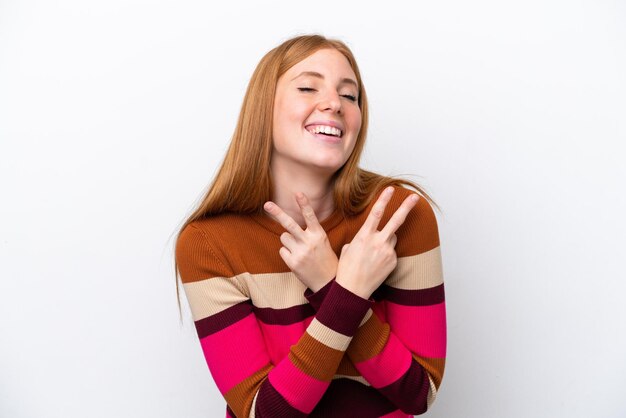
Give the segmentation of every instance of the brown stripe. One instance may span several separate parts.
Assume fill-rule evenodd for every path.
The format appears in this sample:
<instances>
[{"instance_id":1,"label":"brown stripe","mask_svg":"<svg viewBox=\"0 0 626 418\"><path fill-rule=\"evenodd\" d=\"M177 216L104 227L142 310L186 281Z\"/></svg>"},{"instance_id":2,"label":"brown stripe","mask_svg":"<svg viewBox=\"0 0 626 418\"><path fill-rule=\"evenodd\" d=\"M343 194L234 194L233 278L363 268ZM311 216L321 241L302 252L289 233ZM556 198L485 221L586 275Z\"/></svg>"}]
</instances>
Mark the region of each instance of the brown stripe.
<instances>
[{"instance_id":1,"label":"brown stripe","mask_svg":"<svg viewBox=\"0 0 626 418\"><path fill-rule=\"evenodd\" d=\"M212 316L196 321L195 322L195 326L200 339L226 328L231 325L241 320L252 313L252 305L248 302L241 302L231 307Z\"/></svg>"},{"instance_id":2,"label":"brown stripe","mask_svg":"<svg viewBox=\"0 0 626 418\"><path fill-rule=\"evenodd\" d=\"M382 351L388 340L390 331L390 326L380 320L376 314L372 314L368 321L359 328L355 334L347 350L348 355L353 363L359 363L374 357Z\"/></svg>"},{"instance_id":3,"label":"brown stripe","mask_svg":"<svg viewBox=\"0 0 626 418\"><path fill-rule=\"evenodd\" d=\"M412 306L423 306L434 305L445 301L444 284L439 285L431 288L415 290L410 290L398 289L385 285L382 286L385 299L401 305Z\"/></svg>"},{"instance_id":4,"label":"brown stripe","mask_svg":"<svg viewBox=\"0 0 626 418\"><path fill-rule=\"evenodd\" d=\"M445 358L431 358L421 357L415 354L412 354L413 358L425 369L432 378L435 385L438 390L439 388L443 377L445 366Z\"/></svg>"},{"instance_id":5,"label":"brown stripe","mask_svg":"<svg viewBox=\"0 0 626 418\"><path fill-rule=\"evenodd\" d=\"M176 243L175 254L182 281L184 283L189 283L213 277L227 277L232 275L231 271L216 255L209 244L210 239L208 239L206 230L204 230L195 223L191 223L180 234Z\"/></svg>"},{"instance_id":6,"label":"brown stripe","mask_svg":"<svg viewBox=\"0 0 626 418\"><path fill-rule=\"evenodd\" d=\"M210 244L213 257L213 264L219 263L211 269L221 271L220 276L230 276L244 273L259 274L271 272L287 273L291 271L280 256L279 251L282 246L279 236L262 227L247 214L225 213L195 221L191 225L206 234L206 241ZM436 216L425 198L420 198L396 233L398 240L395 250L399 258L423 253L431 250L439 245ZM340 254L342 245L350 242L369 214L378 194L364 210L355 216L347 217L346 220L327 232L330 244L336 254ZM382 229L406 197L415 191L396 186L395 191L385 210L380 226ZM207 253L207 244L200 248ZM191 274L188 280L194 280ZM199 279L208 277L199 275Z\"/></svg>"},{"instance_id":7,"label":"brown stripe","mask_svg":"<svg viewBox=\"0 0 626 418\"><path fill-rule=\"evenodd\" d=\"M360 374L348 356L343 356L341 361L335 374L337 375L356 376L360 376Z\"/></svg>"},{"instance_id":8,"label":"brown stripe","mask_svg":"<svg viewBox=\"0 0 626 418\"><path fill-rule=\"evenodd\" d=\"M289 325L304 321L308 317L313 316L315 312L312 306L308 304L305 304L283 309L263 308L254 307L253 310L257 319L266 324L275 325Z\"/></svg>"},{"instance_id":9,"label":"brown stripe","mask_svg":"<svg viewBox=\"0 0 626 418\"><path fill-rule=\"evenodd\" d=\"M293 346L288 355L288 357L292 364L304 373L321 381L330 381L335 372L337 367L340 362L344 352L332 348L323 344L305 332L301 337L297 344Z\"/></svg>"},{"instance_id":10,"label":"brown stripe","mask_svg":"<svg viewBox=\"0 0 626 418\"><path fill-rule=\"evenodd\" d=\"M228 392L224 394L224 398L237 417L248 417L254 396L259 389L262 383L266 380L267 376L273 367L270 363L252 375L248 377L232 388Z\"/></svg>"},{"instance_id":11,"label":"brown stripe","mask_svg":"<svg viewBox=\"0 0 626 418\"><path fill-rule=\"evenodd\" d=\"M421 197L418 202L409 213L404 222L396 232L397 242L395 249L398 257L403 257L422 253L430 250L440 245L436 217L433 210L425 198ZM397 188L385 212L386 217L384 217L380 224L385 226L387 221L401 204L406 196L414 192L403 188Z\"/></svg>"},{"instance_id":12,"label":"brown stripe","mask_svg":"<svg viewBox=\"0 0 626 418\"><path fill-rule=\"evenodd\" d=\"M260 226L246 214L223 213L216 216L214 215L196 221L192 224L208 234L213 251L217 257L223 260L228 260L229 265L233 270L233 274L241 274L247 272L254 274L259 274L271 272L284 273L291 271L280 256L279 251L282 246L279 236L273 234ZM232 257L233 253L245 257Z\"/></svg>"}]
</instances>

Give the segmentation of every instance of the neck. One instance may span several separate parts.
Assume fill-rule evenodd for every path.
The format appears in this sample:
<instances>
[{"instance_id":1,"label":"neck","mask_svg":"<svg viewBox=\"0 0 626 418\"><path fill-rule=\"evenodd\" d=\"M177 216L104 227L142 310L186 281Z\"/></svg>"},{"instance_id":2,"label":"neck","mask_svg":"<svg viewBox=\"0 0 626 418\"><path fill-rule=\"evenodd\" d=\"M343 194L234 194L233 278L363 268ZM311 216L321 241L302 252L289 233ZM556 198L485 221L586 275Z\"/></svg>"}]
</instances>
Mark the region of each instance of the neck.
<instances>
[{"instance_id":1,"label":"neck","mask_svg":"<svg viewBox=\"0 0 626 418\"><path fill-rule=\"evenodd\" d=\"M290 170L273 165L271 169L274 194L271 199L276 204L299 224L302 228L306 228L306 223L295 197L297 192L301 192L305 194L309 203L313 209L317 218L320 222L328 217L334 211L335 207L333 196L333 189L330 175L322 175L318 172L307 171L301 168Z\"/></svg>"}]
</instances>

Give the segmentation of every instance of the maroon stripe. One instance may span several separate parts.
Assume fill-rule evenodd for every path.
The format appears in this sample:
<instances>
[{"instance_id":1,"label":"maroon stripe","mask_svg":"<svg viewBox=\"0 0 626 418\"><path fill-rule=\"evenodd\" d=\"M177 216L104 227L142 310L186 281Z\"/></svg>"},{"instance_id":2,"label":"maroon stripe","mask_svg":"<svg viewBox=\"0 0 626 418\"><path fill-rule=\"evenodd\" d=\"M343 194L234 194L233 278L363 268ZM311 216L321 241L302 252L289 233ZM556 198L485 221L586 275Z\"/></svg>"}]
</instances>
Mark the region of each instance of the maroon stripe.
<instances>
[{"instance_id":1,"label":"maroon stripe","mask_svg":"<svg viewBox=\"0 0 626 418\"><path fill-rule=\"evenodd\" d=\"M373 292L370 298L377 302L381 301L385 299L386 289L388 286L383 284Z\"/></svg>"},{"instance_id":2,"label":"maroon stripe","mask_svg":"<svg viewBox=\"0 0 626 418\"><path fill-rule=\"evenodd\" d=\"M407 413L415 415L422 414L427 411L427 398L430 385L428 377L421 366L413 359L411 365L403 376L393 383L378 390L402 410ZM414 396L406 396L411 393Z\"/></svg>"},{"instance_id":3,"label":"maroon stripe","mask_svg":"<svg viewBox=\"0 0 626 418\"><path fill-rule=\"evenodd\" d=\"M241 320L252 313L252 304L248 301L243 301L218 313L203 319L195 321L195 326L200 339L226 328L231 325Z\"/></svg>"},{"instance_id":4,"label":"maroon stripe","mask_svg":"<svg viewBox=\"0 0 626 418\"><path fill-rule=\"evenodd\" d=\"M330 288L335 278L331 280L316 292L311 291L311 289L307 288L304 293L305 297L314 309L317 312Z\"/></svg>"},{"instance_id":5,"label":"maroon stripe","mask_svg":"<svg viewBox=\"0 0 626 418\"><path fill-rule=\"evenodd\" d=\"M332 380L329 387L320 401L309 416L312 418L343 418L347 417L362 418L370 418L379 417L397 410L398 408L394 405L384 396L374 388L366 386L358 382L348 379L341 378Z\"/></svg>"},{"instance_id":6,"label":"maroon stripe","mask_svg":"<svg viewBox=\"0 0 626 418\"><path fill-rule=\"evenodd\" d=\"M307 415L289 404L271 384L268 378L261 386L256 402L255 411L255 417L262 418L289 417L299 418L302 417L307 417Z\"/></svg>"},{"instance_id":7,"label":"maroon stripe","mask_svg":"<svg viewBox=\"0 0 626 418\"><path fill-rule=\"evenodd\" d=\"M318 321L337 332L347 336L353 336L355 332L368 309L372 306L374 302L370 300L362 298L343 287L337 281L333 281L327 294L316 316Z\"/></svg>"},{"instance_id":8,"label":"maroon stripe","mask_svg":"<svg viewBox=\"0 0 626 418\"><path fill-rule=\"evenodd\" d=\"M383 284L370 296L376 302L384 300L389 300L398 304L412 306L426 306L440 303L445 301L444 285L442 284L431 288L415 290L406 290L394 288L387 285ZM318 310L328 290L327 285L316 293L312 293L309 289L305 292L305 296L316 311Z\"/></svg>"},{"instance_id":9,"label":"maroon stripe","mask_svg":"<svg viewBox=\"0 0 626 418\"><path fill-rule=\"evenodd\" d=\"M266 308L253 307L254 314L256 315L257 319L266 324L279 325L289 325L300 322L315 314L315 312L312 306L308 304L304 304L282 309Z\"/></svg>"},{"instance_id":10,"label":"maroon stripe","mask_svg":"<svg viewBox=\"0 0 626 418\"><path fill-rule=\"evenodd\" d=\"M424 306L437 304L445 301L444 287L443 283L437 286L429 288L416 290L407 290L394 288L386 285L381 286L383 289L385 299L401 305L416 306Z\"/></svg>"}]
</instances>

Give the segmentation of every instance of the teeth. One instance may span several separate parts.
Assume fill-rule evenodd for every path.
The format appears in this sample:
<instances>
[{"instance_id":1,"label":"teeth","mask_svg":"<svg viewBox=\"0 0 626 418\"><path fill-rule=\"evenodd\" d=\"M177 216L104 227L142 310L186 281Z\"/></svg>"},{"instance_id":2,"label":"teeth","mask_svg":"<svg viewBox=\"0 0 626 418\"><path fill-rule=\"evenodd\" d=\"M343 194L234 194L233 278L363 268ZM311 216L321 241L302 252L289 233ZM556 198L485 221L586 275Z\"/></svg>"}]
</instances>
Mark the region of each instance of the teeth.
<instances>
[{"instance_id":1,"label":"teeth","mask_svg":"<svg viewBox=\"0 0 626 418\"><path fill-rule=\"evenodd\" d=\"M342 133L339 129L330 126L322 125L309 126L308 131L312 133L323 133L339 137L341 137Z\"/></svg>"}]
</instances>

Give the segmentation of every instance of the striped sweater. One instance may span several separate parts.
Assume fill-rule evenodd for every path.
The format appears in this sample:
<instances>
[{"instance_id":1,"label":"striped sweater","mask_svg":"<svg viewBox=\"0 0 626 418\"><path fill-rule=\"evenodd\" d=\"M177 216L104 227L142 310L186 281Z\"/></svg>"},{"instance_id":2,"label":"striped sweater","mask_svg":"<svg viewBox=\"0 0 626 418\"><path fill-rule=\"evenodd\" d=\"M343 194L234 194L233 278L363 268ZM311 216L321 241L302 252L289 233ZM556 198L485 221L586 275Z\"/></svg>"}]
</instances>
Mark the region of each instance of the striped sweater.
<instances>
[{"instance_id":1,"label":"striped sweater","mask_svg":"<svg viewBox=\"0 0 626 418\"><path fill-rule=\"evenodd\" d=\"M189 303L204 357L218 389L226 401L226 417L405 417L424 413L432 404L442 379L446 352L446 320L441 256L436 216L425 198L420 198L396 233L398 265L368 300L349 291L333 279L315 293L298 280L279 255L284 228L266 214L245 215L226 213L192 222L180 234L176 247L176 257L186 297ZM339 257L343 245L350 242L365 220L379 194L365 210L354 217L344 218L337 210L321 222L335 252ZM380 230L411 191L395 185L396 190L379 225Z\"/></svg>"}]
</instances>

